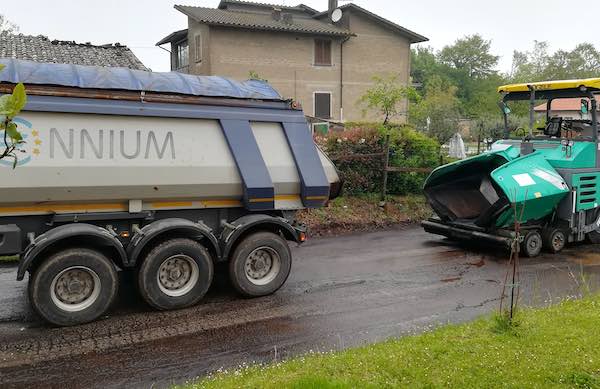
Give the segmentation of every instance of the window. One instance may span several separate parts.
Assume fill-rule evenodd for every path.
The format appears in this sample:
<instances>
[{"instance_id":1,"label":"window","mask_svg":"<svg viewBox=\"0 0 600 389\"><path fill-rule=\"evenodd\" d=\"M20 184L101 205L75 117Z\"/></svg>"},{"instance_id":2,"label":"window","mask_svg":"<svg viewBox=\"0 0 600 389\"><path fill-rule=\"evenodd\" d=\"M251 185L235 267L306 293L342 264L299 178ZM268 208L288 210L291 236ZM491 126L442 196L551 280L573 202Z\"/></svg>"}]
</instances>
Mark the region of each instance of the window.
<instances>
[{"instance_id":1,"label":"window","mask_svg":"<svg viewBox=\"0 0 600 389\"><path fill-rule=\"evenodd\" d=\"M314 55L314 64L320 66L332 66L332 54L331 50L332 44L331 40L316 39L314 46L315 50Z\"/></svg>"},{"instance_id":2,"label":"window","mask_svg":"<svg viewBox=\"0 0 600 389\"><path fill-rule=\"evenodd\" d=\"M195 50L195 62L201 62L202 60L202 37L200 34L196 35L195 36L194 48Z\"/></svg>"},{"instance_id":3,"label":"window","mask_svg":"<svg viewBox=\"0 0 600 389\"><path fill-rule=\"evenodd\" d=\"M189 63L189 51L188 42L186 41L182 41L176 45L176 69L180 69L184 67L187 67Z\"/></svg>"},{"instance_id":4,"label":"window","mask_svg":"<svg viewBox=\"0 0 600 389\"><path fill-rule=\"evenodd\" d=\"M318 118L325 119L331 119L331 92L314 92L314 116Z\"/></svg>"}]
</instances>

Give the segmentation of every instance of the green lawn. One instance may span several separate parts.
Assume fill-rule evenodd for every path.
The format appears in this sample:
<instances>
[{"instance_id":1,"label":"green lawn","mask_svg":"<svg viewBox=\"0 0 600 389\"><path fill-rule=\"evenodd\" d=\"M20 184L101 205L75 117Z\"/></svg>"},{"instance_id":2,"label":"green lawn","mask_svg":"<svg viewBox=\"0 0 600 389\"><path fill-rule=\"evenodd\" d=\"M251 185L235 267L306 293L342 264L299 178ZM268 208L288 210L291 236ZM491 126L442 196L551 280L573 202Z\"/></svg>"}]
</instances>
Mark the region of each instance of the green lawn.
<instances>
[{"instance_id":1,"label":"green lawn","mask_svg":"<svg viewBox=\"0 0 600 389\"><path fill-rule=\"evenodd\" d=\"M219 374L183 388L402 388L450 387L455 388L494 388L499 387L522 388L600 388L600 295L577 301L570 301L545 309L522 311L515 326L504 326L505 322L497 317L485 318L467 324L446 326L428 333L338 353L311 355L266 367L251 367L237 371Z\"/></svg>"},{"instance_id":2,"label":"green lawn","mask_svg":"<svg viewBox=\"0 0 600 389\"><path fill-rule=\"evenodd\" d=\"M18 256L0 256L0 263L5 262L5 263L10 262L16 262L20 259L19 258Z\"/></svg>"}]
</instances>

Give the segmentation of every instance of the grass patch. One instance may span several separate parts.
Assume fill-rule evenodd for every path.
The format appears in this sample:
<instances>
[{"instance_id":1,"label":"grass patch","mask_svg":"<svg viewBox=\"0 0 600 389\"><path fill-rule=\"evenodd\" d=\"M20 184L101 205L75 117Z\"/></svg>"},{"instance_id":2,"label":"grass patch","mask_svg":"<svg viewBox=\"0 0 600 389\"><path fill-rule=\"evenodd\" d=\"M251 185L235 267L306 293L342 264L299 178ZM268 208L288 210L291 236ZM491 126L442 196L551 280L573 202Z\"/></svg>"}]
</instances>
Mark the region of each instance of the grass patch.
<instances>
[{"instance_id":1,"label":"grass patch","mask_svg":"<svg viewBox=\"0 0 600 389\"><path fill-rule=\"evenodd\" d=\"M331 201L326 208L304 210L298 213L298 220L309 227L310 234L314 236L333 235L346 232L372 230L384 228L398 224L418 221L431 217L431 211L423 195L393 196L388 196L386 206L382 208L379 204L379 194L366 194L359 196L344 196Z\"/></svg>"},{"instance_id":2,"label":"grass patch","mask_svg":"<svg viewBox=\"0 0 600 389\"><path fill-rule=\"evenodd\" d=\"M446 326L418 336L411 336L366 347L335 353L309 355L267 367L256 366L219 374L196 383L179 387L188 389L195 388L359 388L405 387L416 388L447 387L462 388L484 388L499 387L522 388L600 388L600 296L593 296L582 300L565 302L550 308L520 311L515 326L498 316L483 318L467 324Z\"/></svg>"}]
</instances>

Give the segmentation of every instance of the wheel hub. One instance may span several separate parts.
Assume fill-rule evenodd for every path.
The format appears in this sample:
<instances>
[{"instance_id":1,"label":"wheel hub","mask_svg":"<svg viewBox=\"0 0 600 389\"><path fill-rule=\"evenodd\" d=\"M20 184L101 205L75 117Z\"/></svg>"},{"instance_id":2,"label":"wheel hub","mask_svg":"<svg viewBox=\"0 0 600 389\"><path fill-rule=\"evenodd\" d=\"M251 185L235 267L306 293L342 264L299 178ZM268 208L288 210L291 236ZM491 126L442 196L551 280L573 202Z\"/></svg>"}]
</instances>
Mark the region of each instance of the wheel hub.
<instances>
[{"instance_id":1,"label":"wheel hub","mask_svg":"<svg viewBox=\"0 0 600 389\"><path fill-rule=\"evenodd\" d=\"M199 270L197 265L193 258L185 255L175 255L165 260L160 267L157 276L159 287L162 292L172 297L177 297L187 294L195 285L199 277Z\"/></svg>"},{"instance_id":2,"label":"wheel hub","mask_svg":"<svg viewBox=\"0 0 600 389\"><path fill-rule=\"evenodd\" d=\"M247 257L244 266L247 279L252 283L256 285L266 285L275 279L279 273L281 266L281 260L277 251L270 247L264 246L253 250Z\"/></svg>"},{"instance_id":3,"label":"wheel hub","mask_svg":"<svg viewBox=\"0 0 600 389\"><path fill-rule=\"evenodd\" d=\"M557 234L557 235L554 236L553 243L554 247L557 248L561 247L563 243L563 239L562 236L561 236Z\"/></svg>"},{"instance_id":4,"label":"wheel hub","mask_svg":"<svg viewBox=\"0 0 600 389\"><path fill-rule=\"evenodd\" d=\"M57 297L63 302L69 304L78 304L90 297L93 289L93 280L90 274L81 270L75 269L64 273L57 279L55 290Z\"/></svg>"},{"instance_id":5,"label":"wheel hub","mask_svg":"<svg viewBox=\"0 0 600 389\"><path fill-rule=\"evenodd\" d=\"M69 312L75 312L83 310L87 308L95 302L100 294L100 281L98 276L93 270L83 267L72 267L62 271L53 279L51 287L51 300L60 308Z\"/></svg>"},{"instance_id":6,"label":"wheel hub","mask_svg":"<svg viewBox=\"0 0 600 389\"><path fill-rule=\"evenodd\" d=\"M272 259L270 253L265 250L256 250L252 253L251 253L246 264L246 271L249 276L254 279L261 279L265 277L270 271L272 267Z\"/></svg>"}]
</instances>

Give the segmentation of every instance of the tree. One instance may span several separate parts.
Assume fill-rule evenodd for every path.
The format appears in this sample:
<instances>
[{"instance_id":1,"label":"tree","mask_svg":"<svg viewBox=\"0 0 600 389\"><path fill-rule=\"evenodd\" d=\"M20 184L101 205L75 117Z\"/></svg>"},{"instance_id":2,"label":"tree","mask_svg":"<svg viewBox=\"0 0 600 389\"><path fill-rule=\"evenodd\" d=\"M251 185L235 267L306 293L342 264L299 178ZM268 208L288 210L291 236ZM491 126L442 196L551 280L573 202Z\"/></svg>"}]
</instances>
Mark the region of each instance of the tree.
<instances>
[{"instance_id":1,"label":"tree","mask_svg":"<svg viewBox=\"0 0 600 389\"><path fill-rule=\"evenodd\" d=\"M454 44L444 47L440 52L438 57L441 62L456 69L464 70L469 77L481 78L496 73L495 67L497 66L500 57L490 54L491 41L484 39L480 35L476 34L456 40Z\"/></svg>"},{"instance_id":2,"label":"tree","mask_svg":"<svg viewBox=\"0 0 600 389\"><path fill-rule=\"evenodd\" d=\"M4 15L0 14L0 32L16 33L20 30L19 29L17 25L9 21Z\"/></svg>"},{"instance_id":3,"label":"tree","mask_svg":"<svg viewBox=\"0 0 600 389\"><path fill-rule=\"evenodd\" d=\"M436 138L440 144L444 144L458 131L458 127L460 116L460 102L456 95L457 88L453 85L448 85L444 80L437 76L434 76L426 82L424 96L410 105L410 113L409 117L410 121L416 128L430 136Z\"/></svg>"},{"instance_id":4,"label":"tree","mask_svg":"<svg viewBox=\"0 0 600 389\"><path fill-rule=\"evenodd\" d=\"M25 106L27 100L24 85L20 83L15 86L12 94L9 94L0 96L0 132L1 136L0 151L0 160L7 158L13 158L13 167L16 167L18 160L16 153L20 145L24 142L21 134L18 130L18 126L13 120ZM0 72L4 66L0 64Z\"/></svg>"},{"instance_id":5,"label":"tree","mask_svg":"<svg viewBox=\"0 0 600 389\"><path fill-rule=\"evenodd\" d=\"M549 53L548 48L548 44L545 42L534 41L534 46L531 51L521 52L515 51L513 55L513 61L512 70L510 76L513 82L527 82L549 80L579 78L585 78L597 76L600 71L600 53L591 43L582 43L577 45L572 51L558 50L553 53Z\"/></svg>"},{"instance_id":6,"label":"tree","mask_svg":"<svg viewBox=\"0 0 600 389\"><path fill-rule=\"evenodd\" d=\"M453 45L444 47L441 51L435 53L433 49L429 47L413 49L412 53L411 74L414 82L421 86L426 84L433 77L439 78L447 90L450 85L456 87L455 95L459 100L459 112L462 117L470 118L477 118L491 114L497 114L498 110L497 102L498 102L497 86L503 84L507 81L496 69L498 57L490 53L490 43L477 35L460 38ZM424 97L424 89L420 89L420 95Z\"/></svg>"},{"instance_id":7,"label":"tree","mask_svg":"<svg viewBox=\"0 0 600 389\"><path fill-rule=\"evenodd\" d=\"M399 82L398 77L394 75L388 76L373 76L374 86L366 91L366 93L360 98L359 102L365 106L363 113L364 115L369 110L377 111L383 118L383 124L386 125L396 116L401 112L401 104L410 99L416 97L416 91L411 87L403 85Z\"/></svg>"}]
</instances>

